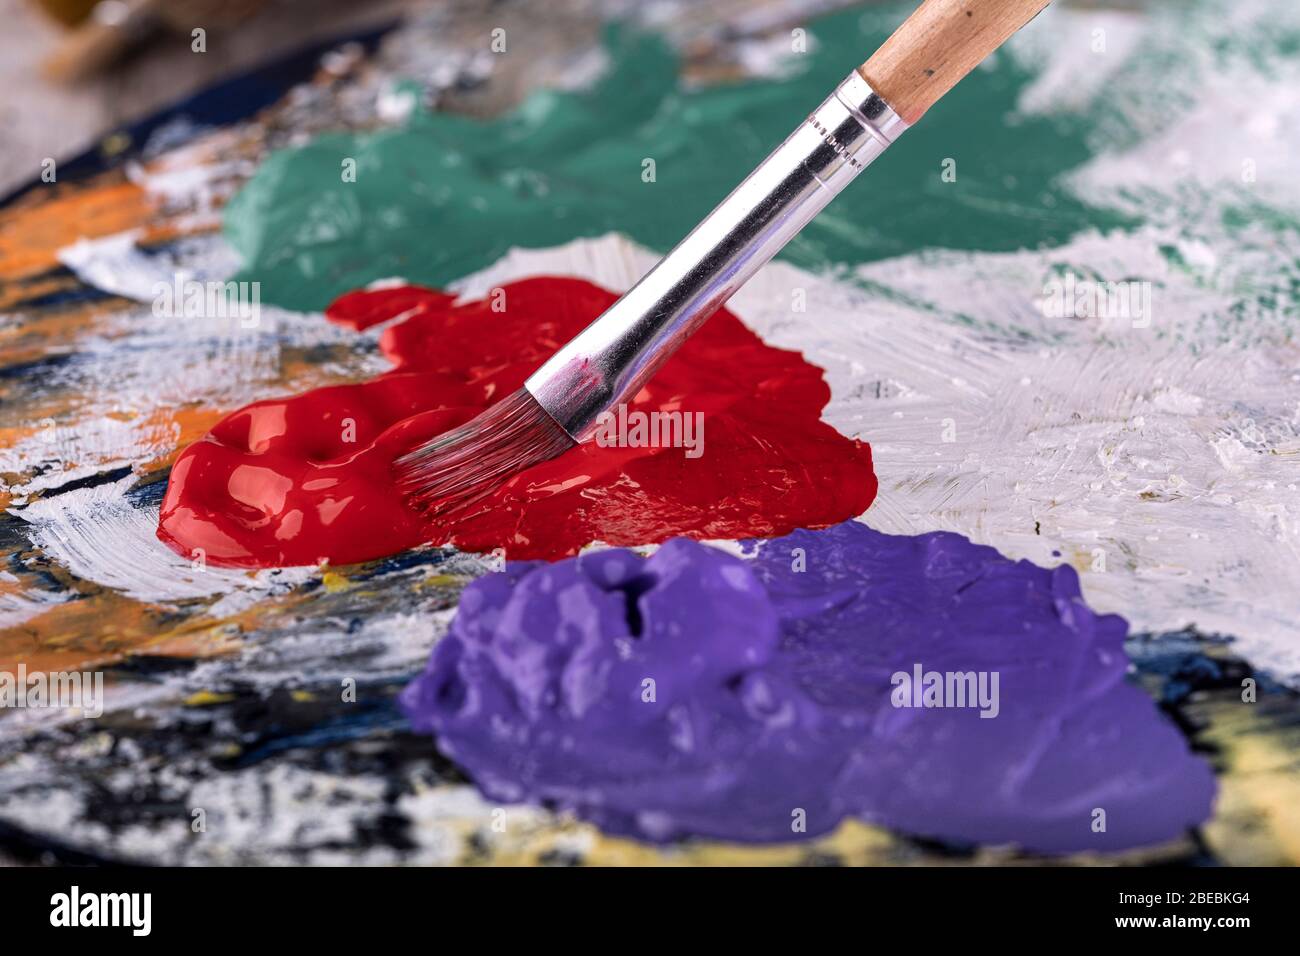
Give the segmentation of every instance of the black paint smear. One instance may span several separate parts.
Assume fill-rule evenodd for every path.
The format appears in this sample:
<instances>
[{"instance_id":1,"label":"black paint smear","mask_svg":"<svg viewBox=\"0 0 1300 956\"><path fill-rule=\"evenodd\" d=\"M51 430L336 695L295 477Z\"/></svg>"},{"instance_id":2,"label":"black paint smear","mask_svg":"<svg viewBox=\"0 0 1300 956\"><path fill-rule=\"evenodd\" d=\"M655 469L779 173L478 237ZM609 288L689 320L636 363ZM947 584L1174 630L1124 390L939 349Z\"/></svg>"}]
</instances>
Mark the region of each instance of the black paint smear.
<instances>
[{"instance_id":1,"label":"black paint smear","mask_svg":"<svg viewBox=\"0 0 1300 956\"><path fill-rule=\"evenodd\" d=\"M39 834L0 820L0 846L6 854L21 863L37 865L116 867L147 865L139 862L129 862L81 849L59 840Z\"/></svg>"}]
</instances>

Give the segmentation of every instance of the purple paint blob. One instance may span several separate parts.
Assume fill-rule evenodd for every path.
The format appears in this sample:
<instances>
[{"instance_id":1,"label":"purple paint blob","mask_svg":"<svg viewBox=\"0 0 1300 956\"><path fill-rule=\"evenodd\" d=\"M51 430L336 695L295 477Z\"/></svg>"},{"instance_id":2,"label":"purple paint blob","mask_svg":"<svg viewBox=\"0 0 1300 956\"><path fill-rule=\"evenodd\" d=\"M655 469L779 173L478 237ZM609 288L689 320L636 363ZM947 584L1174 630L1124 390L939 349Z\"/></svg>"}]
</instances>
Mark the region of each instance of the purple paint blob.
<instances>
[{"instance_id":1,"label":"purple paint blob","mask_svg":"<svg viewBox=\"0 0 1300 956\"><path fill-rule=\"evenodd\" d=\"M1166 841L1207 818L1215 790L1213 774L1141 689L1126 683L1125 620L1094 613L1083 603L1075 571L1012 561L955 533L887 536L853 521L756 544L757 556L745 560L685 539L670 540L647 560L625 549L594 552L553 564L521 561L468 586L448 636L437 645L426 672L404 690L401 701L417 730L433 732L442 751L466 770L489 799L570 809L611 833L660 842L692 835L757 843L824 834L850 815L907 833L958 843L1013 844L1035 851L1111 850ZM1095 809L1105 810L1105 832L1094 832Z\"/></svg>"}]
</instances>

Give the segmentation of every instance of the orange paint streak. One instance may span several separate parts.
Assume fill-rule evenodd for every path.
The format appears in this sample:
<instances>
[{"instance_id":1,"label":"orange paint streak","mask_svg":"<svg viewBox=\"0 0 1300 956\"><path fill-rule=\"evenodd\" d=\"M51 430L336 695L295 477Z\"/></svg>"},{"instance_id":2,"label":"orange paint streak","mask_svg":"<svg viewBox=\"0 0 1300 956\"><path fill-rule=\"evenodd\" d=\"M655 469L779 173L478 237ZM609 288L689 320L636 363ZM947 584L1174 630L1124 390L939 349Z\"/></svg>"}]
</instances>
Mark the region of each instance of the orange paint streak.
<instances>
[{"instance_id":1,"label":"orange paint streak","mask_svg":"<svg viewBox=\"0 0 1300 956\"><path fill-rule=\"evenodd\" d=\"M4 356L3 365L10 366L37 361L53 353L69 350L85 335L91 332L110 314L110 304L103 302L90 303L77 303L65 308L23 313L0 328L0 355Z\"/></svg>"},{"instance_id":2,"label":"orange paint streak","mask_svg":"<svg viewBox=\"0 0 1300 956\"><path fill-rule=\"evenodd\" d=\"M24 302L30 301L77 288L80 284L75 277L67 275L57 275L53 276L42 276L26 282L0 286L0 311L12 309Z\"/></svg>"},{"instance_id":3,"label":"orange paint streak","mask_svg":"<svg viewBox=\"0 0 1300 956\"><path fill-rule=\"evenodd\" d=\"M52 186L53 195L47 198L41 191L36 191L0 214L0 279L19 279L35 275L57 265L57 251L81 238L95 238L144 226L154 209L153 202L142 188L121 178L121 173L109 173L85 186L62 188Z\"/></svg>"},{"instance_id":4,"label":"orange paint streak","mask_svg":"<svg viewBox=\"0 0 1300 956\"><path fill-rule=\"evenodd\" d=\"M300 615L317 596L312 593L289 594L263 601L230 617L215 619L199 615L174 626L175 612L104 589L97 589L88 595L58 604L20 625L0 631L0 671L15 672L19 663L25 664L28 671L84 670L107 666L137 655L204 660L236 652L242 645L242 635L268 627L272 620L283 615Z\"/></svg>"},{"instance_id":5,"label":"orange paint streak","mask_svg":"<svg viewBox=\"0 0 1300 956\"><path fill-rule=\"evenodd\" d=\"M38 423L33 425L9 426L0 426L0 449L11 447L37 434L42 429ZM12 476L6 476L0 473L0 475L12 479Z\"/></svg>"},{"instance_id":6,"label":"orange paint streak","mask_svg":"<svg viewBox=\"0 0 1300 956\"><path fill-rule=\"evenodd\" d=\"M229 636L208 627L201 632L184 633L167 627L168 613L160 607L139 602L111 591L103 591L91 598L68 601L57 605L20 625L0 631L0 670L15 672L18 664L25 664L28 671L83 670L111 664L134 653L203 658L231 650Z\"/></svg>"},{"instance_id":7,"label":"orange paint streak","mask_svg":"<svg viewBox=\"0 0 1300 956\"><path fill-rule=\"evenodd\" d=\"M140 466L140 470L147 474L170 467L182 449L203 436L225 414L225 410L195 407L156 412L148 417L147 424L150 430L159 432L168 427L177 426L176 438L167 450Z\"/></svg>"}]
</instances>

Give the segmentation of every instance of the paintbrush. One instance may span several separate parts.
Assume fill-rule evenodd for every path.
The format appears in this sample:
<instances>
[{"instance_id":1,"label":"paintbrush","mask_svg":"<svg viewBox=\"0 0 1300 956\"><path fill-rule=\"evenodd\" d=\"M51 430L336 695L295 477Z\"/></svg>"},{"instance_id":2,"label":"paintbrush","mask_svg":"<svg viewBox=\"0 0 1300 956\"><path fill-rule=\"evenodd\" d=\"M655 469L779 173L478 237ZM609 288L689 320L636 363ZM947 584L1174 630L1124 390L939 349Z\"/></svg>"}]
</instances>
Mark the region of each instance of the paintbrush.
<instances>
[{"instance_id":1,"label":"paintbrush","mask_svg":"<svg viewBox=\"0 0 1300 956\"><path fill-rule=\"evenodd\" d=\"M603 414L636 395L666 359L874 159L966 74L1048 4L1049 0L926 0L867 61L854 71L720 204L628 292L531 375L522 387L472 420L399 457L395 465L398 487L412 505L431 516L465 505L491 492L512 474L556 456L592 436Z\"/></svg>"}]
</instances>

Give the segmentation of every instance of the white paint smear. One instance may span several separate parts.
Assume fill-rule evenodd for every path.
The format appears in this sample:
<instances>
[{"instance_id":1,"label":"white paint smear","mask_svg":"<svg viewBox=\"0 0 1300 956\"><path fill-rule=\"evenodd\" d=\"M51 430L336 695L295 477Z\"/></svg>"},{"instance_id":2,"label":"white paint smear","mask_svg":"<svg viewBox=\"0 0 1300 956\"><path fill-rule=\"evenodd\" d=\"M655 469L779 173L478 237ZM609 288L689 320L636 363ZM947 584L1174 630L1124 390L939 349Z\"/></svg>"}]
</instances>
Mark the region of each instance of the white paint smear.
<instances>
[{"instance_id":1,"label":"white paint smear","mask_svg":"<svg viewBox=\"0 0 1300 956\"><path fill-rule=\"evenodd\" d=\"M1131 10L1069 7L1053 4L1044 10L1031 24L1014 35L1003 50L1035 75L1034 80L1021 92L1017 106L1021 111L1034 114L1079 111L1087 109L1098 94L1103 92L1136 51L1150 26L1150 15Z\"/></svg>"},{"instance_id":2,"label":"white paint smear","mask_svg":"<svg viewBox=\"0 0 1300 956\"><path fill-rule=\"evenodd\" d=\"M1036 76L1019 97L1022 112L1075 116L1089 135L1096 157L1067 176L1067 183L1083 202L1122 209L1156 223L1193 223L1199 228L1222 228L1221 213L1227 207L1247 208L1259 201L1300 208L1300 182L1295 175L1295 155L1300 143L1300 68L1292 48L1300 27L1300 5L1269 0L1209 0L1197 3L1163 3L1140 12L1052 6L1010 41L1005 49Z\"/></svg>"},{"instance_id":3,"label":"white paint smear","mask_svg":"<svg viewBox=\"0 0 1300 956\"><path fill-rule=\"evenodd\" d=\"M28 533L34 544L76 576L143 601L180 601L246 590L261 596L284 592L319 572L314 568L271 569L254 572L217 568L181 557L156 538L158 508L136 506L125 495L137 478L128 476L116 482L69 491L52 498L39 500L14 513L31 525Z\"/></svg>"},{"instance_id":4,"label":"white paint smear","mask_svg":"<svg viewBox=\"0 0 1300 956\"><path fill-rule=\"evenodd\" d=\"M154 298L154 288L159 283L170 286L178 273L196 281L225 280L239 269L239 257L233 248L212 235L180 239L159 250L147 252L139 248L140 230L131 230L94 238L83 238L57 251L57 258L85 283L103 291L144 303L151 303Z\"/></svg>"}]
</instances>

